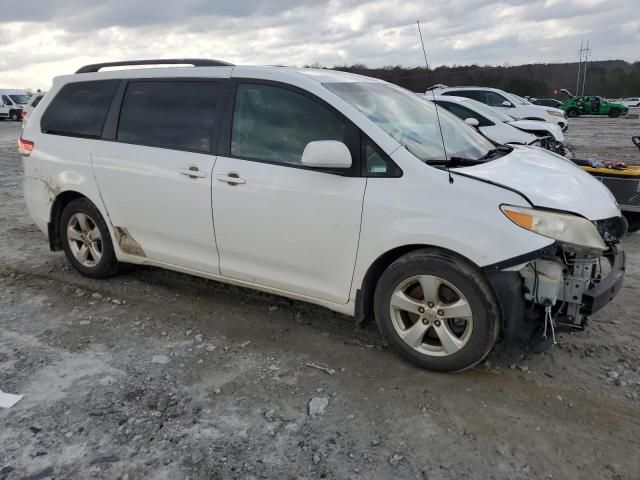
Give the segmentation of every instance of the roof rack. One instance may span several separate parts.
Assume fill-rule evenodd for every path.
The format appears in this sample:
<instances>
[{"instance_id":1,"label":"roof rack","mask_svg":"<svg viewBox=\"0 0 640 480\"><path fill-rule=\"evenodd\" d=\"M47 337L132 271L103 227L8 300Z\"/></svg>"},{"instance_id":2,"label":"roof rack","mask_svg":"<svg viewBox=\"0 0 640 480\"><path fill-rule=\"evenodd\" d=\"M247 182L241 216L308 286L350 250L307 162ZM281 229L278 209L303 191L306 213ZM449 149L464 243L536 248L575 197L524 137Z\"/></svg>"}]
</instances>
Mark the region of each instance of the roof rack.
<instances>
[{"instance_id":1,"label":"roof rack","mask_svg":"<svg viewBox=\"0 0 640 480\"><path fill-rule=\"evenodd\" d=\"M436 84L427 88L426 91L430 91L432 90L444 88L448 88L448 86L443 84Z\"/></svg>"},{"instance_id":2,"label":"roof rack","mask_svg":"<svg viewBox=\"0 0 640 480\"><path fill-rule=\"evenodd\" d=\"M110 67L130 66L141 65L191 65L195 67L216 66L233 66L233 64L219 60L207 59L152 59L148 60L137 60L113 62L102 63L86 65L77 70L75 73L83 73L98 72L100 69Z\"/></svg>"}]
</instances>

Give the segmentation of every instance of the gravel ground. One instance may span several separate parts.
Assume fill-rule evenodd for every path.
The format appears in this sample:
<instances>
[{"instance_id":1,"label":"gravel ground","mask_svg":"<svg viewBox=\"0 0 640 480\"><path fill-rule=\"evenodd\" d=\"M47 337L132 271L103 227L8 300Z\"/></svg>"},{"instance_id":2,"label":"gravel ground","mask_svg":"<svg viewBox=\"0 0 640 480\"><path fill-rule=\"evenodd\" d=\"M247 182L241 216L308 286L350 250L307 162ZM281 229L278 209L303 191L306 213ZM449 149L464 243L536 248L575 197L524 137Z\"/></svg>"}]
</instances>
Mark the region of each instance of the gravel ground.
<instances>
[{"instance_id":1,"label":"gravel ground","mask_svg":"<svg viewBox=\"0 0 640 480\"><path fill-rule=\"evenodd\" d=\"M180 479L256 478L567 479L640 479L640 445L640 234L624 240L629 262L626 283L617 299L592 319L586 333L560 335L560 344L546 353L510 360L491 356L483 366L461 374L447 375L418 370L387 350L373 326L355 331L352 320L317 307L157 269L137 267L104 282L84 278L71 270L62 253L51 253L44 238L28 218L22 196L20 159L14 147L20 124L0 121L0 389L25 396L11 409L0 409L0 480L61 478ZM582 118L571 122L569 137L576 150L601 153L605 128L608 142L630 144L627 126L638 121Z\"/></svg>"},{"instance_id":2,"label":"gravel ground","mask_svg":"<svg viewBox=\"0 0 640 480\"><path fill-rule=\"evenodd\" d=\"M640 163L640 150L631 142L631 137L640 135L640 119L623 117L617 118L590 116L584 116L569 120L569 128L565 134L567 143L577 158L594 158L600 160L615 160L633 163ZM640 108L630 108L630 114L640 114Z\"/></svg>"}]
</instances>

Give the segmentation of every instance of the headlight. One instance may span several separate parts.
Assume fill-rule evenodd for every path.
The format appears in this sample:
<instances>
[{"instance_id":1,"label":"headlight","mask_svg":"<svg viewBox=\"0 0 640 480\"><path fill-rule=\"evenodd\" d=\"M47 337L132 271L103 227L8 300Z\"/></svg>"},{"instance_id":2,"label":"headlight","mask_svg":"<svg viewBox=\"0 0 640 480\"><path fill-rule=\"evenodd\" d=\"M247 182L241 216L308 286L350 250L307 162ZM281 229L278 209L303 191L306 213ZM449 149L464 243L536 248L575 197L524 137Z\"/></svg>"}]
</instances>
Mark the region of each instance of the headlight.
<instances>
[{"instance_id":1,"label":"headlight","mask_svg":"<svg viewBox=\"0 0 640 480\"><path fill-rule=\"evenodd\" d=\"M564 118L564 114L556 111L548 110L545 112L550 115L562 118Z\"/></svg>"},{"instance_id":2,"label":"headlight","mask_svg":"<svg viewBox=\"0 0 640 480\"><path fill-rule=\"evenodd\" d=\"M570 247L584 248L605 251L607 248L595 225L586 219L575 215L559 213L529 208L504 205L500 207L505 215L518 226L539 234L556 240Z\"/></svg>"}]
</instances>

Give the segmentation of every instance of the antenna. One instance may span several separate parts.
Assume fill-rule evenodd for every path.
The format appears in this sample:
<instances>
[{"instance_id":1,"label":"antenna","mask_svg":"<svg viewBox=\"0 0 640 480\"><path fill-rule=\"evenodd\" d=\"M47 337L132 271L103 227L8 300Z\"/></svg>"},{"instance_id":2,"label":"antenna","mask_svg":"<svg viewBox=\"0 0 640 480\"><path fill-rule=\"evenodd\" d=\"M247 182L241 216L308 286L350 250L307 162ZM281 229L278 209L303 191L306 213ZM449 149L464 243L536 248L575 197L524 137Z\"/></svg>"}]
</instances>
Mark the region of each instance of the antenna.
<instances>
[{"instance_id":1,"label":"antenna","mask_svg":"<svg viewBox=\"0 0 640 480\"><path fill-rule=\"evenodd\" d=\"M451 174L449 166L449 162L445 144L444 139L443 132L439 116L439 108L435 100L435 96L434 89L431 89L432 98L435 109L441 138L445 160L446 169L448 174L449 181L450 185L454 183L454 180ZM417 20L417 24L419 32L420 39L425 61L426 69L429 70L429 66L425 47L423 39L419 20Z\"/></svg>"}]
</instances>

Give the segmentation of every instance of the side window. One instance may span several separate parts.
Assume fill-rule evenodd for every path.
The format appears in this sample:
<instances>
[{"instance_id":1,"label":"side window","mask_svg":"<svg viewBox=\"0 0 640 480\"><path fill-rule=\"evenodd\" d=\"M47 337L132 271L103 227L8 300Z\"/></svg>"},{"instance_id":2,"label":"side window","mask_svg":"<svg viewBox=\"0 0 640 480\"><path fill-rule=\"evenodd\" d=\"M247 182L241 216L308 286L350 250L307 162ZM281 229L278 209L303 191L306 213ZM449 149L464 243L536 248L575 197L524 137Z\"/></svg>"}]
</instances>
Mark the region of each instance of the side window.
<instances>
[{"instance_id":1,"label":"side window","mask_svg":"<svg viewBox=\"0 0 640 480\"><path fill-rule=\"evenodd\" d=\"M41 120L41 129L43 133L55 134L91 138L100 138L106 116L112 99L120 80L113 80L106 80L70 83L63 86L48 107Z\"/></svg>"},{"instance_id":2,"label":"side window","mask_svg":"<svg viewBox=\"0 0 640 480\"><path fill-rule=\"evenodd\" d=\"M121 142L206 153L211 151L212 136L215 128L216 110L220 94L220 87L217 82L205 81L132 81L127 87L124 97L118 125L117 140Z\"/></svg>"},{"instance_id":3,"label":"side window","mask_svg":"<svg viewBox=\"0 0 640 480\"><path fill-rule=\"evenodd\" d=\"M2 95L2 100L5 105L12 105L12 103L8 96L6 95Z\"/></svg>"},{"instance_id":4,"label":"side window","mask_svg":"<svg viewBox=\"0 0 640 480\"><path fill-rule=\"evenodd\" d=\"M486 101L483 103L485 103L490 106L499 107L503 107L503 102L508 101L506 98L501 95L494 92L485 92L486 97Z\"/></svg>"},{"instance_id":5,"label":"side window","mask_svg":"<svg viewBox=\"0 0 640 480\"><path fill-rule=\"evenodd\" d=\"M363 159L362 166L363 171L362 175L366 177L398 177L402 176L402 172L398 166L371 140L366 135L362 134L361 149L361 155Z\"/></svg>"},{"instance_id":6,"label":"side window","mask_svg":"<svg viewBox=\"0 0 640 480\"><path fill-rule=\"evenodd\" d=\"M31 106L34 108L38 105L43 97L43 95L37 95L33 101L31 102Z\"/></svg>"},{"instance_id":7,"label":"side window","mask_svg":"<svg viewBox=\"0 0 640 480\"><path fill-rule=\"evenodd\" d=\"M436 102L439 106L447 110L453 114L460 119L465 120L468 118L474 118L478 120L480 126L490 126L495 124L483 116L461 105L455 103L445 102Z\"/></svg>"},{"instance_id":8,"label":"side window","mask_svg":"<svg viewBox=\"0 0 640 480\"><path fill-rule=\"evenodd\" d=\"M236 93L233 117L230 152L232 156L278 163L300 165L303 150L309 142L321 140L335 140L345 142L346 126L343 120L334 112L327 107L302 94L280 87L258 84L239 84Z\"/></svg>"}]
</instances>

